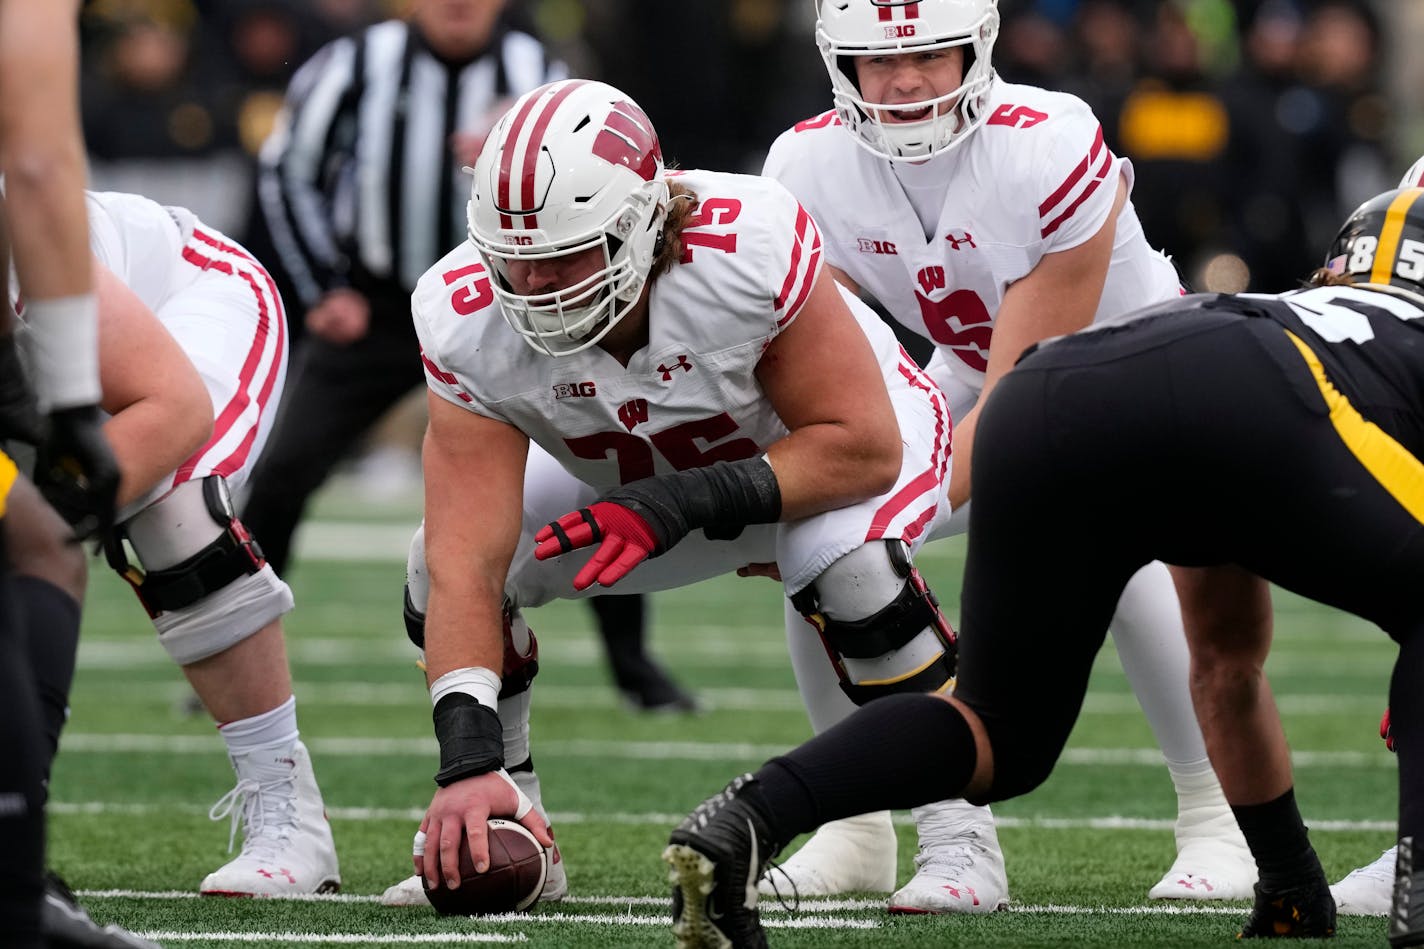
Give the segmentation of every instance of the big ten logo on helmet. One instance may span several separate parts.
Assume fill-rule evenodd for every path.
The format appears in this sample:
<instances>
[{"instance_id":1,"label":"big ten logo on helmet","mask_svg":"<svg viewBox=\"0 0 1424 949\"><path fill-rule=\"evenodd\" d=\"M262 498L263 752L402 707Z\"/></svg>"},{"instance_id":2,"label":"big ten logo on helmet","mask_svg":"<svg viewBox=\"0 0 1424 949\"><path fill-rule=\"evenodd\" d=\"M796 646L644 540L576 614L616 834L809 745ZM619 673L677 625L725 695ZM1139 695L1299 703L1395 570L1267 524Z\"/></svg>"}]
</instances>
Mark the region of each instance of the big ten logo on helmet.
<instances>
[{"instance_id":1,"label":"big ten logo on helmet","mask_svg":"<svg viewBox=\"0 0 1424 949\"><path fill-rule=\"evenodd\" d=\"M916 36L916 25L912 23L905 24L895 24L884 27L884 34L886 39L892 39L912 37Z\"/></svg>"},{"instance_id":2,"label":"big ten logo on helmet","mask_svg":"<svg viewBox=\"0 0 1424 949\"><path fill-rule=\"evenodd\" d=\"M662 160L660 145L650 120L638 106L628 101L621 101L613 104L603 127L595 138L592 147L592 153L610 163L623 165L637 174L645 181L652 181Z\"/></svg>"},{"instance_id":3,"label":"big ten logo on helmet","mask_svg":"<svg viewBox=\"0 0 1424 949\"><path fill-rule=\"evenodd\" d=\"M592 381L583 381L574 383L559 383L552 385L555 400L560 400L568 398L587 398L597 396L596 384Z\"/></svg>"},{"instance_id":4,"label":"big ten logo on helmet","mask_svg":"<svg viewBox=\"0 0 1424 949\"><path fill-rule=\"evenodd\" d=\"M502 239L505 244L516 246L532 246L533 242L532 236L525 234L505 234Z\"/></svg>"},{"instance_id":5,"label":"big ten logo on helmet","mask_svg":"<svg viewBox=\"0 0 1424 949\"><path fill-rule=\"evenodd\" d=\"M862 237L857 239L857 248L860 253L882 255L899 255L896 246L893 242Z\"/></svg>"}]
</instances>

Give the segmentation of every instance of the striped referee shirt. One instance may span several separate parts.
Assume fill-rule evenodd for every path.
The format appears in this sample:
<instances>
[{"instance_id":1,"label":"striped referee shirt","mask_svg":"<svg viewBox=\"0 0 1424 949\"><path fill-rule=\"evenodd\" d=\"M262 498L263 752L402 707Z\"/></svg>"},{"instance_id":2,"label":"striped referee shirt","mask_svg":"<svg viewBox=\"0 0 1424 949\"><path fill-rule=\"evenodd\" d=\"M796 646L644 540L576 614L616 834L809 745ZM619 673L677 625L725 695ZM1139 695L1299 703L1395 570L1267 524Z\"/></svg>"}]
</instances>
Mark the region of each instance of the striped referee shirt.
<instances>
[{"instance_id":1,"label":"striped referee shirt","mask_svg":"<svg viewBox=\"0 0 1424 949\"><path fill-rule=\"evenodd\" d=\"M461 169L477 157L460 150L460 134L487 131L496 105L567 74L563 64L549 59L540 41L525 33L498 26L484 50L467 62L448 62L435 55L412 23L391 19L327 44L296 72L289 86L283 117L263 147L260 180L261 203L275 246L304 305L312 306L325 291L351 285L364 292L379 288L407 297L424 271L466 236L465 208L470 184Z\"/></svg>"}]
</instances>

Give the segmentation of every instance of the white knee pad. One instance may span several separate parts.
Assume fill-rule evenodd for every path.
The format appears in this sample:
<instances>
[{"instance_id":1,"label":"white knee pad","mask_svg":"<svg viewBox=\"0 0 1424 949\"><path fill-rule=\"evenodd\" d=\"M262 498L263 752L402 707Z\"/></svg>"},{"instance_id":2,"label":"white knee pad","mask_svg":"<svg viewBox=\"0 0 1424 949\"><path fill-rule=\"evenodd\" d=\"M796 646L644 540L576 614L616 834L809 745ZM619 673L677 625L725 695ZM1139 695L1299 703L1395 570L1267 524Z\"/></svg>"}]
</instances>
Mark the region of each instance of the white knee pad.
<instances>
[{"instance_id":1,"label":"white knee pad","mask_svg":"<svg viewBox=\"0 0 1424 949\"><path fill-rule=\"evenodd\" d=\"M185 482L117 527L105 550L110 563L134 588L151 615L162 644L176 662L183 666L217 654L254 634L293 608L292 591L263 560L260 549L235 515L223 476L216 475Z\"/></svg>"},{"instance_id":2,"label":"white knee pad","mask_svg":"<svg viewBox=\"0 0 1424 949\"><path fill-rule=\"evenodd\" d=\"M882 695L904 692L944 691L952 685L957 657L955 636L937 602L911 562L905 545L898 540L866 543L832 563L804 590L792 597L793 605L817 627L828 651L833 655L843 691L858 705Z\"/></svg>"}]
</instances>

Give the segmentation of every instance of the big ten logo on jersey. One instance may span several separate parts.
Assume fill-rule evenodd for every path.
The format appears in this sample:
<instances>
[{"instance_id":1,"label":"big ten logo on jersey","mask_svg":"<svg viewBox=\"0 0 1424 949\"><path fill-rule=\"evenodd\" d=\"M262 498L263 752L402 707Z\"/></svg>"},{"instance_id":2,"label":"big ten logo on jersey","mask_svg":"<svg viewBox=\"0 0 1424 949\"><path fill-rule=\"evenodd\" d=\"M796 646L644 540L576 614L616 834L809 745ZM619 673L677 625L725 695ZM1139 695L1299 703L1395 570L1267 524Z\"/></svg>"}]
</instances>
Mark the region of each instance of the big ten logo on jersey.
<instances>
[{"instance_id":1,"label":"big ten logo on jersey","mask_svg":"<svg viewBox=\"0 0 1424 949\"><path fill-rule=\"evenodd\" d=\"M949 351L973 370L986 372L992 333L992 317L983 301L972 289L948 289L945 268L939 265L931 265L919 269L915 293L926 330L935 342Z\"/></svg>"},{"instance_id":2,"label":"big ten logo on jersey","mask_svg":"<svg viewBox=\"0 0 1424 949\"><path fill-rule=\"evenodd\" d=\"M1030 128L1048 119L1048 114L1025 106L1009 104L1002 104L991 115L985 124L993 126L1005 126L1022 129Z\"/></svg>"},{"instance_id":3,"label":"big ten logo on jersey","mask_svg":"<svg viewBox=\"0 0 1424 949\"><path fill-rule=\"evenodd\" d=\"M478 262L445 273L441 276L445 284L454 288L450 297L451 308L459 315L469 315L485 308L492 302L494 298L489 277L483 264Z\"/></svg>"},{"instance_id":4,"label":"big ten logo on jersey","mask_svg":"<svg viewBox=\"0 0 1424 949\"><path fill-rule=\"evenodd\" d=\"M603 127L595 138L592 147L592 154L614 164L620 164L632 170L645 181L652 181L661 162L660 145L650 120L638 106L626 100L614 103Z\"/></svg>"},{"instance_id":5,"label":"big ten logo on jersey","mask_svg":"<svg viewBox=\"0 0 1424 949\"><path fill-rule=\"evenodd\" d=\"M552 386L555 401L569 398L591 398L597 395L596 384L592 381L583 381L574 383L557 383Z\"/></svg>"},{"instance_id":6,"label":"big ten logo on jersey","mask_svg":"<svg viewBox=\"0 0 1424 949\"><path fill-rule=\"evenodd\" d=\"M635 399L620 407L619 418L629 431L614 430L565 440L566 447L577 458L596 461L615 460L618 466L620 481L624 484L657 474L656 456L660 455L675 471L709 466L719 461L736 461L756 456L764 450L750 437L736 437L740 425L727 413L680 423L643 437L631 433L632 427L646 424L648 408L647 400Z\"/></svg>"},{"instance_id":7,"label":"big ten logo on jersey","mask_svg":"<svg viewBox=\"0 0 1424 949\"><path fill-rule=\"evenodd\" d=\"M724 227L735 221L742 211L742 201L734 198L711 197L700 202L696 213L689 218L680 236L683 242L681 263L693 262L693 246L705 246L727 254L736 253L737 237L735 232L716 232L697 229L712 227Z\"/></svg>"},{"instance_id":8,"label":"big ten logo on jersey","mask_svg":"<svg viewBox=\"0 0 1424 949\"><path fill-rule=\"evenodd\" d=\"M895 244L889 241L861 237L856 239L859 253L881 255L897 255L898 251Z\"/></svg>"}]
</instances>

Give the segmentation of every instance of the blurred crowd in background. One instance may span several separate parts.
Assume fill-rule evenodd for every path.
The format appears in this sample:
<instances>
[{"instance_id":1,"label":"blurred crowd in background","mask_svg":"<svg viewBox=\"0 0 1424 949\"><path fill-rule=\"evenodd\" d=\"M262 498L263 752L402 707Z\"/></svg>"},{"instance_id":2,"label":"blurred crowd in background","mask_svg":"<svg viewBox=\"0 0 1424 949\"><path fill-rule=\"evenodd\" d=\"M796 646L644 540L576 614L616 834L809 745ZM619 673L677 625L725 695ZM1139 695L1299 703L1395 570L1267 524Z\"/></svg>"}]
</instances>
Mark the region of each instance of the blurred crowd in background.
<instances>
[{"instance_id":1,"label":"blurred crowd in background","mask_svg":"<svg viewBox=\"0 0 1424 949\"><path fill-rule=\"evenodd\" d=\"M1311 271L1342 217L1361 200L1390 187L1424 148L1424 104L1408 91L1424 89L1420 58L1404 51L1424 47L1424 0L1001 0L1002 29L993 57L1001 77L1076 93L1094 107L1113 151L1131 158L1137 171L1133 198L1150 241L1172 255L1193 289L1280 291ZM84 13L84 118L95 189L132 191L195 210L208 223L242 240L271 266L255 197L256 159L293 73L322 43L403 11L396 0L91 0ZM667 159L681 166L757 172L769 143L788 125L830 108L829 84L814 41L812 0L509 0L505 16L543 39L575 76L605 79L639 100L659 129Z\"/></svg>"}]
</instances>

